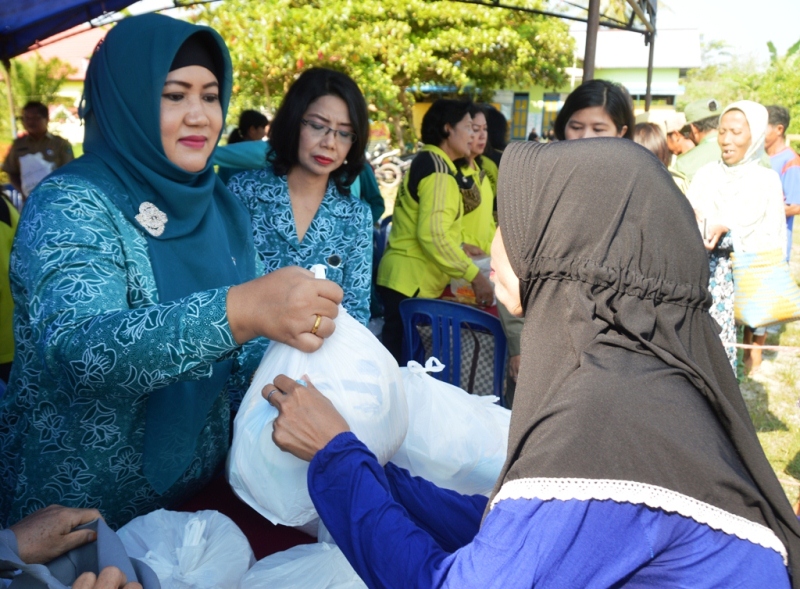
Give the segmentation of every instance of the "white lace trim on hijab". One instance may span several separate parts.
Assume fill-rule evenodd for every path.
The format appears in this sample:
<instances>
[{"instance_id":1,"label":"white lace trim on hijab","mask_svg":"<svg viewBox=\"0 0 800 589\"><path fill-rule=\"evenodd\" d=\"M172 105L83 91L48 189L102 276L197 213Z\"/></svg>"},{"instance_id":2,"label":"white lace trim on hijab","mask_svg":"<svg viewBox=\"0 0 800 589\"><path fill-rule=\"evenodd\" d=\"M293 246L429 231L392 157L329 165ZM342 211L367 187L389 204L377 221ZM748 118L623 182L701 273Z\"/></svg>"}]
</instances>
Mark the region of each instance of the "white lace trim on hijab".
<instances>
[{"instance_id":1,"label":"white lace trim on hijab","mask_svg":"<svg viewBox=\"0 0 800 589\"><path fill-rule=\"evenodd\" d=\"M629 503L678 514L722 532L775 551L781 555L786 566L788 560L786 548L771 529L686 495L657 486L633 481L569 478L525 478L505 482L492 501L491 509L500 501L507 499L517 499L562 500L598 501L611 500L618 503Z\"/></svg>"}]
</instances>

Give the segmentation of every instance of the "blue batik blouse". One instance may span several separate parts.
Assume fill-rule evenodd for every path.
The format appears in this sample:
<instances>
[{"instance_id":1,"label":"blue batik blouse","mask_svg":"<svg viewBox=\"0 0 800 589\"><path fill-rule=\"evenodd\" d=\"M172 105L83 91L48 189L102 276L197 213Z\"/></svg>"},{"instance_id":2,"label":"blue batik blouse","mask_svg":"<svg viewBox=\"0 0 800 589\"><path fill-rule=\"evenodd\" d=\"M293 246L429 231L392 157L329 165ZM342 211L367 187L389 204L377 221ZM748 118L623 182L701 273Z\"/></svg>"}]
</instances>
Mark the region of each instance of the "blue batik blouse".
<instances>
[{"instance_id":1,"label":"blue batik blouse","mask_svg":"<svg viewBox=\"0 0 800 589\"><path fill-rule=\"evenodd\" d=\"M0 527L50 504L98 508L114 529L141 514L178 504L209 481L224 461L229 443L229 394L241 397L268 343L261 338L239 347L231 334L226 313L227 286L198 293L160 305L145 238L141 230L131 224L105 194L81 176L63 175L43 181L24 207L11 260L11 283L15 306L16 354L7 392L0 402ZM232 374L208 413L189 467L173 486L160 496L143 476L142 463L148 395L174 381L207 378L215 361L234 359Z\"/></svg>"},{"instance_id":2,"label":"blue batik blouse","mask_svg":"<svg viewBox=\"0 0 800 589\"><path fill-rule=\"evenodd\" d=\"M327 269L326 277L340 285L344 292L343 305L350 315L366 326L370 317L370 297L372 273L372 218L369 206L358 198L340 193L331 179L328 184L323 200L302 241L298 239L286 176L277 176L270 165L263 169L237 174L229 181L228 188L243 202L250 212L254 235L254 243L267 272L294 265L308 269L315 264L324 264Z\"/></svg>"}]
</instances>

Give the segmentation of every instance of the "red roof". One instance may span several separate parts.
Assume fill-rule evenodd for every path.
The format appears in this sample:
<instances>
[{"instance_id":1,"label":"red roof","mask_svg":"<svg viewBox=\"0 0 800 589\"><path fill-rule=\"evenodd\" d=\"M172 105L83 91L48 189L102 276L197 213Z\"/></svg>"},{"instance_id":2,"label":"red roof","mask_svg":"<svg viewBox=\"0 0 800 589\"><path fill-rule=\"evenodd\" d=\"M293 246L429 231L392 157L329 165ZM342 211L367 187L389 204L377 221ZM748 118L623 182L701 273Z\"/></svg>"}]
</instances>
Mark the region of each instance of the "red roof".
<instances>
[{"instance_id":1,"label":"red roof","mask_svg":"<svg viewBox=\"0 0 800 589\"><path fill-rule=\"evenodd\" d=\"M17 59L26 60L37 54L46 61L55 57L71 65L76 71L68 76L69 80L83 81L84 80L90 57L99 41L104 38L108 31L108 27L89 28L85 25L81 25L42 42L39 48L21 55Z\"/></svg>"}]
</instances>

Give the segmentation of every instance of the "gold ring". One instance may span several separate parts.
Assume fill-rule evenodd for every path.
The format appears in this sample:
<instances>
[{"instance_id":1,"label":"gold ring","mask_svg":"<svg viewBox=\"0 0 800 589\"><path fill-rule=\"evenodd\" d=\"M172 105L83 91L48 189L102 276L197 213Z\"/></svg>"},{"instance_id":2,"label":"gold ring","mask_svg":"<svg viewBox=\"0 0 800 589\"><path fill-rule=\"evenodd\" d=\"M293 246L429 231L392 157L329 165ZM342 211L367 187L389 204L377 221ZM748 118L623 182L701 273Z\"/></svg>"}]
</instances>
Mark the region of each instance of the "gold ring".
<instances>
[{"instance_id":1,"label":"gold ring","mask_svg":"<svg viewBox=\"0 0 800 589\"><path fill-rule=\"evenodd\" d=\"M321 315L317 314L316 315L316 319L313 327L310 332L312 335L316 335L318 329L321 323L322 317Z\"/></svg>"}]
</instances>

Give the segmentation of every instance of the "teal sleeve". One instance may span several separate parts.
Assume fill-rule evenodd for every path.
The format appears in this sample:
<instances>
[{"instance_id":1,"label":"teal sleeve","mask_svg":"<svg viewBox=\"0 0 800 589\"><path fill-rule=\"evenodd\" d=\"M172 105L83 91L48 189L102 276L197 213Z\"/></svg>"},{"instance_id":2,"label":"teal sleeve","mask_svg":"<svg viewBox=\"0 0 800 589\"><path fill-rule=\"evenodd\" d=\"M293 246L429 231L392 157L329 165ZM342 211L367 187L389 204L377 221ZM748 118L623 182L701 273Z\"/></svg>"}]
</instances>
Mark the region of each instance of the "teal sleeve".
<instances>
[{"instance_id":1,"label":"teal sleeve","mask_svg":"<svg viewBox=\"0 0 800 589\"><path fill-rule=\"evenodd\" d=\"M264 141L245 141L239 143L223 146L218 146L214 152L213 161L214 165L239 170L247 170L260 169L266 166L266 159L269 143Z\"/></svg>"},{"instance_id":2,"label":"teal sleeve","mask_svg":"<svg viewBox=\"0 0 800 589\"><path fill-rule=\"evenodd\" d=\"M66 376L76 393L92 396L114 396L139 395L178 380L203 378L210 373L212 362L233 357L239 348L229 328L226 312L227 287L200 292L163 304L158 303L145 240L93 190L73 191L47 187L26 205L19 228L12 261L13 291L22 308L18 309L18 334L42 354L44 369L51 374Z\"/></svg>"},{"instance_id":3,"label":"teal sleeve","mask_svg":"<svg viewBox=\"0 0 800 589\"><path fill-rule=\"evenodd\" d=\"M361 184L360 193L360 198L368 204L371 211L373 223L378 223L385 211L385 204L373 170L370 164L365 164L364 170L360 174L359 179Z\"/></svg>"}]
</instances>

